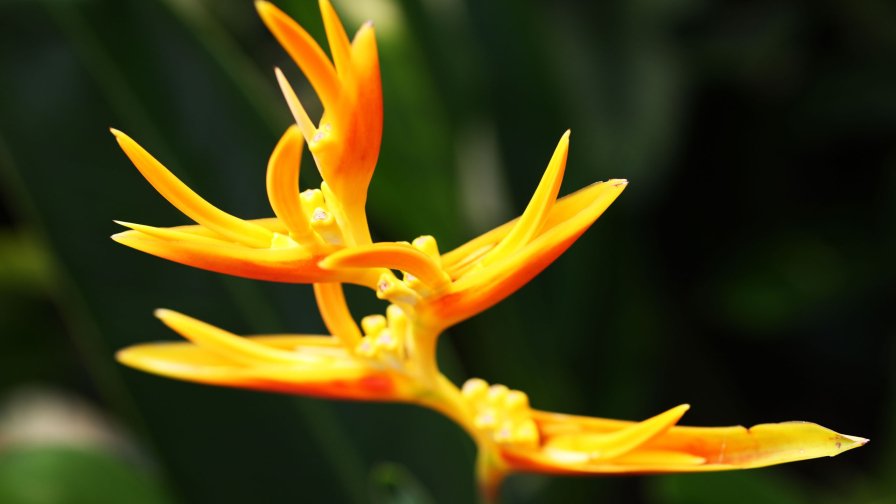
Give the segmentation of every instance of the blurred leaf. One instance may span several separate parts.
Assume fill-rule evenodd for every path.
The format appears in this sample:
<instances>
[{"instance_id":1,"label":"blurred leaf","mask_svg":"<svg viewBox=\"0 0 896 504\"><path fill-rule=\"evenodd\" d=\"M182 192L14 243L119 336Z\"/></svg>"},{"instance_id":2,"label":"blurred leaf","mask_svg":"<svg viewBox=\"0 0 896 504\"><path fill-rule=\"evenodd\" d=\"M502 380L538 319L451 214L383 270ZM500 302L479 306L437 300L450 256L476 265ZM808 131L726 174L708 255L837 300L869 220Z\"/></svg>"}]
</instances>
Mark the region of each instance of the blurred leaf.
<instances>
[{"instance_id":1,"label":"blurred leaf","mask_svg":"<svg viewBox=\"0 0 896 504\"><path fill-rule=\"evenodd\" d=\"M370 485L371 503L376 504L434 504L435 501L415 477L404 467L398 464L390 463L381 463L373 467L370 473Z\"/></svg>"},{"instance_id":2,"label":"blurred leaf","mask_svg":"<svg viewBox=\"0 0 896 504\"><path fill-rule=\"evenodd\" d=\"M0 503L9 504L158 504L173 502L155 481L131 465L105 453L65 447L42 446L38 447L18 447L0 453Z\"/></svg>"},{"instance_id":3,"label":"blurred leaf","mask_svg":"<svg viewBox=\"0 0 896 504\"><path fill-rule=\"evenodd\" d=\"M800 487L784 477L773 475L769 471L760 472L729 472L713 474L703 474L676 476L660 476L651 480L650 488L655 502L665 504L715 504L722 502L729 504L801 504L812 501Z\"/></svg>"},{"instance_id":4,"label":"blurred leaf","mask_svg":"<svg viewBox=\"0 0 896 504\"><path fill-rule=\"evenodd\" d=\"M35 291L45 291L51 287L53 273L48 253L34 237L25 233L0 232L0 290Z\"/></svg>"}]
</instances>

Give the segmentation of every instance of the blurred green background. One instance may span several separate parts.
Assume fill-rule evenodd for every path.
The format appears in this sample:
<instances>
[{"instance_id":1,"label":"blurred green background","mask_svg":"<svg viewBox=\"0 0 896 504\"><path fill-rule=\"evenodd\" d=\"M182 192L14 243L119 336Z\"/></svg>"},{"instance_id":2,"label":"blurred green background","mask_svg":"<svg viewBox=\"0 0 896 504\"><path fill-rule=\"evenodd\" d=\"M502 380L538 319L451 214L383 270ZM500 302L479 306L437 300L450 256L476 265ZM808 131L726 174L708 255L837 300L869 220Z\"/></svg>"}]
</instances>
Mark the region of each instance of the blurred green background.
<instances>
[{"instance_id":1,"label":"blurred green background","mask_svg":"<svg viewBox=\"0 0 896 504\"><path fill-rule=\"evenodd\" d=\"M564 129L573 130L564 194L599 179L628 178L631 186L590 231L546 272L499 306L450 331L440 347L441 362L455 381L475 376L527 391L536 408L638 420L685 401L694 406L683 422L704 426L800 419L873 440L868 446L839 457L747 472L693 476L602 478L512 477L504 502L743 503L896 503L896 265L896 5L885 0L717 1L333 0L351 32L368 18L376 22L384 82L386 134L367 209L376 238L388 240L435 234L444 251L522 211ZM187 222L140 177L106 131L110 125L128 132L209 200L240 217L268 216L263 177L267 156L289 120L270 69L281 65L311 104L311 91L256 16L250 0L3 0L0 8L0 503L472 502L472 444L457 427L436 414L408 406L341 403L207 387L140 374L115 364L113 352L132 343L176 338L150 315L155 307L170 307L236 332L321 332L323 328L308 286L276 285L230 278L177 265L118 246L108 239L116 219L163 226ZM323 42L316 1L277 1ZM358 317L379 309L365 292L352 291ZM306 168L305 186L317 183Z\"/></svg>"}]
</instances>

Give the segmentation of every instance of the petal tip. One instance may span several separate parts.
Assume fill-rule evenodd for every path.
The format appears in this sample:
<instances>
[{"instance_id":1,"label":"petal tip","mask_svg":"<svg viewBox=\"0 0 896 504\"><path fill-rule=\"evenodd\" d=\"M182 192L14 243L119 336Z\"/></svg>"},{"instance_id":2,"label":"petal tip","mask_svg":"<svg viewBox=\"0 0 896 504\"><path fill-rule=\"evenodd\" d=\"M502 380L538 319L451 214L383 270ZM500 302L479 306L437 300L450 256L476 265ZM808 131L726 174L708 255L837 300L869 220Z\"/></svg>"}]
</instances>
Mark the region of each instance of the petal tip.
<instances>
[{"instance_id":1,"label":"petal tip","mask_svg":"<svg viewBox=\"0 0 896 504\"><path fill-rule=\"evenodd\" d=\"M131 233L131 229L127 231L124 231L116 233L110 236L111 239L116 242L125 245L129 245L125 242L127 241L127 236Z\"/></svg>"},{"instance_id":2,"label":"petal tip","mask_svg":"<svg viewBox=\"0 0 896 504\"><path fill-rule=\"evenodd\" d=\"M866 445L870 440L870 439L854 436L842 434L840 436L842 440L838 440L838 446L841 450L841 452L860 447Z\"/></svg>"},{"instance_id":3,"label":"petal tip","mask_svg":"<svg viewBox=\"0 0 896 504\"><path fill-rule=\"evenodd\" d=\"M130 365L129 362L131 361L130 356L130 348L124 348L116 351L114 356L115 360L121 364L126 365Z\"/></svg>"}]
</instances>

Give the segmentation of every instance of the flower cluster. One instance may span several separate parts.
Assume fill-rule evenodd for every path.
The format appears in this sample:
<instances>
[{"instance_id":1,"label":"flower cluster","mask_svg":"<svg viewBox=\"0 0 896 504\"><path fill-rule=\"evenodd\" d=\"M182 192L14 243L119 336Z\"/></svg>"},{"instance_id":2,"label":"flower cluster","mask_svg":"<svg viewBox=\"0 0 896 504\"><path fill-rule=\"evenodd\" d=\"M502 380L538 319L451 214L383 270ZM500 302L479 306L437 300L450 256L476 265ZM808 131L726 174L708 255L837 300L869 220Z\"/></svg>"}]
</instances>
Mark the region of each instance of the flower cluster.
<instances>
[{"instance_id":1,"label":"flower cluster","mask_svg":"<svg viewBox=\"0 0 896 504\"><path fill-rule=\"evenodd\" d=\"M421 236L409 242L372 242L365 214L366 193L378 156L382 131L382 96L374 26L367 22L350 40L328 0L319 2L332 61L301 26L267 1L255 4L263 21L304 73L323 105L323 115L315 125L279 68L275 75L295 120L273 149L265 182L274 217L247 221L224 212L200 197L125 133L112 130L120 146L151 186L196 224L169 228L123 223L130 230L114 235L113 239L132 248L187 265L236 276L269 281L311 284L329 336L240 336L171 310L156 310L156 316L188 342L140 344L118 352L119 361L134 368L174 378L210 384L343 399L413 403L436 410L458 423L476 442L478 449L477 475L484 495L494 497L504 476L515 471L578 474L685 472L749 468L836 454L866 443L864 439L839 434L812 423L794 422L743 427L701 428L676 426L689 406L681 405L643 421L631 422L551 413L532 409L527 394L473 377L460 388L440 373L436 357L436 341L443 330L494 305L533 278L568 248L625 189L626 180L599 182L558 199L569 146L569 131L562 136L523 215L443 254L433 236ZM342 293L346 282L368 287L389 304L384 314L368 315L357 324ZM299 165L306 144L324 181L318 189L299 190Z\"/></svg>"}]
</instances>

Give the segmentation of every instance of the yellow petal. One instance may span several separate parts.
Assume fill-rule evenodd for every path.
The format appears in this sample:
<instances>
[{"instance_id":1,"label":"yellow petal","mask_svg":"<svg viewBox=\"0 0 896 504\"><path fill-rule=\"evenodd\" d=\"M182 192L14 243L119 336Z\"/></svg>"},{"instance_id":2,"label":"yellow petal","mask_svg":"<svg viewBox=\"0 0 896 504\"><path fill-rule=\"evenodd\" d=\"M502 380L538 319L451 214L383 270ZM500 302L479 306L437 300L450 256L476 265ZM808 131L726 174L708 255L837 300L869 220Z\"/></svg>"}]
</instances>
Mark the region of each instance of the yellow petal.
<instances>
[{"instance_id":1,"label":"yellow petal","mask_svg":"<svg viewBox=\"0 0 896 504\"><path fill-rule=\"evenodd\" d=\"M705 464L706 460L702 457L685 453L672 451L650 450L638 450L621 456L613 460L614 465L624 466L626 465L638 467L667 467L672 468L676 467L699 466Z\"/></svg>"},{"instance_id":2,"label":"yellow petal","mask_svg":"<svg viewBox=\"0 0 896 504\"><path fill-rule=\"evenodd\" d=\"M248 364L298 364L326 360L317 355L302 354L294 351L286 351L260 344L172 310L158 309L154 314L167 326L185 338L200 346L219 354L223 358L239 363Z\"/></svg>"},{"instance_id":3,"label":"yellow petal","mask_svg":"<svg viewBox=\"0 0 896 504\"><path fill-rule=\"evenodd\" d=\"M300 243L306 246L317 248L324 244L312 229L302 209L298 186L299 180L299 170L303 143L302 136L297 127L293 126L288 129L276 146L269 160L266 179L267 191L273 211L289 229L292 236Z\"/></svg>"},{"instance_id":4,"label":"yellow petal","mask_svg":"<svg viewBox=\"0 0 896 504\"><path fill-rule=\"evenodd\" d=\"M360 330L352 317L346 302L341 284L335 283L315 283L313 287L318 307L324 322L330 332L350 349L355 347L360 340L362 335Z\"/></svg>"},{"instance_id":5,"label":"yellow petal","mask_svg":"<svg viewBox=\"0 0 896 504\"><path fill-rule=\"evenodd\" d=\"M443 265L446 270L456 269L451 276L457 279L447 293L432 301L419 313L428 320L446 327L470 317L494 305L514 292L543 270L568 248L605 210L615 200L625 187L626 180L611 180L590 186L558 202L538 235L515 254L482 268L470 267L470 262L456 256L450 257L443 256ZM483 240L478 244L479 248L464 246L472 255L481 254L489 244ZM467 264L459 278L454 276L459 264ZM494 239L501 235L490 231L489 238Z\"/></svg>"},{"instance_id":6,"label":"yellow petal","mask_svg":"<svg viewBox=\"0 0 896 504\"><path fill-rule=\"evenodd\" d=\"M325 28L326 34L337 72L339 76L340 80L350 79L352 74L351 50L350 43L345 30L338 16L332 6L329 0L320 0L319 4L322 15Z\"/></svg>"},{"instance_id":7,"label":"yellow petal","mask_svg":"<svg viewBox=\"0 0 896 504\"><path fill-rule=\"evenodd\" d=\"M705 458L707 465L736 469L761 467L789 462L836 455L867 443L867 439L841 434L816 424L807 422L784 422L757 425L752 427L702 428L681 426L671 429L667 434L651 442L649 446L661 449L675 449Z\"/></svg>"},{"instance_id":8,"label":"yellow petal","mask_svg":"<svg viewBox=\"0 0 896 504\"><path fill-rule=\"evenodd\" d=\"M159 193L178 209L196 222L212 230L229 239L252 247L261 248L269 247L273 236L271 232L264 228L230 215L213 206L189 188L131 138L118 130L112 129L112 132L122 149L141 173Z\"/></svg>"},{"instance_id":9,"label":"yellow petal","mask_svg":"<svg viewBox=\"0 0 896 504\"><path fill-rule=\"evenodd\" d=\"M275 75L284 97L297 125L305 138L309 142L313 139L317 129L314 125L307 112L301 103L295 92L282 72L279 68L275 67Z\"/></svg>"},{"instance_id":10,"label":"yellow petal","mask_svg":"<svg viewBox=\"0 0 896 504\"><path fill-rule=\"evenodd\" d=\"M295 352L315 355L322 351L329 352L330 359L326 361L291 364L246 365L224 357L218 352L186 342L164 342L137 345L120 350L115 357L119 362L135 369L171 378L207 384L283 393L331 398L375 401L406 400L408 386L399 377L369 368L346 354L344 348L334 348L322 343L322 337L287 336L251 337L254 342L281 349L291 349Z\"/></svg>"},{"instance_id":11,"label":"yellow petal","mask_svg":"<svg viewBox=\"0 0 896 504\"><path fill-rule=\"evenodd\" d=\"M532 239L541 228L556 200L563 177L568 151L570 131L567 131L560 140L544 174L524 213L518 218L509 233L490 251L481 259L481 265L485 267L499 259L505 258L517 251Z\"/></svg>"},{"instance_id":12,"label":"yellow petal","mask_svg":"<svg viewBox=\"0 0 896 504\"><path fill-rule=\"evenodd\" d=\"M266 1L256 1L256 8L264 23L300 68L308 79L323 104L325 108L333 106L339 101L340 87L335 69L321 48L314 40L301 26L275 6Z\"/></svg>"},{"instance_id":13,"label":"yellow petal","mask_svg":"<svg viewBox=\"0 0 896 504\"><path fill-rule=\"evenodd\" d=\"M658 433L632 450L614 458L599 458L577 455L572 451L553 453L548 450L522 450L515 447L507 447L501 454L514 470L552 473L591 474L698 472L753 468L826 456L833 456L865 444L866 439L840 434L818 425L805 422L786 422L750 427L700 427L674 426ZM551 446L551 439L579 438L587 440L592 436L606 436L636 428L640 424L626 421L558 414L533 410L533 416L546 447Z\"/></svg>"},{"instance_id":14,"label":"yellow petal","mask_svg":"<svg viewBox=\"0 0 896 504\"><path fill-rule=\"evenodd\" d=\"M146 235L166 241L190 241L212 245L222 245L221 238L188 232L179 227L169 228L162 228L139 224L115 220L115 223Z\"/></svg>"},{"instance_id":15,"label":"yellow petal","mask_svg":"<svg viewBox=\"0 0 896 504\"><path fill-rule=\"evenodd\" d=\"M484 255L503 239L518 222L518 217L474 238L460 246L442 255L442 265L453 279L458 279L480 260ZM549 229L579 213L608 188L601 185L609 182L599 182L578 190L557 200L551 209L547 219L542 227L542 231Z\"/></svg>"},{"instance_id":16,"label":"yellow petal","mask_svg":"<svg viewBox=\"0 0 896 504\"><path fill-rule=\"evenodd\" d=\"M544 448L546 452L553 454L564 452L576 452L586 455L586 460L609 459L618 457L634 450L651 439L663 433L676 424L683 414L689 409L689 405L681 405L642 422L636 423L615 431L603 433L585 433L556 436L549 439Z\"/></svg>"},{"instance_id":17,"label":"yellow petal","mask_svg":"<svg viewBox=\"0 0 896 504\"><path fill-rule=\"evenodd\" d=\"M440 268L435 259L411 245L404 243L383 242L364 246L347 248L331 254L321 262L321 267L326 269L349 268L385 268L401 270L412 275L428 286L435 290L440 290L449 284L450 280L445 272Z\"/></svg>"}]
</instances>

